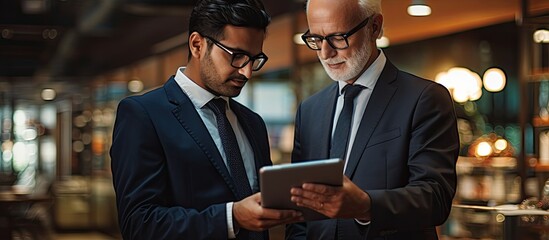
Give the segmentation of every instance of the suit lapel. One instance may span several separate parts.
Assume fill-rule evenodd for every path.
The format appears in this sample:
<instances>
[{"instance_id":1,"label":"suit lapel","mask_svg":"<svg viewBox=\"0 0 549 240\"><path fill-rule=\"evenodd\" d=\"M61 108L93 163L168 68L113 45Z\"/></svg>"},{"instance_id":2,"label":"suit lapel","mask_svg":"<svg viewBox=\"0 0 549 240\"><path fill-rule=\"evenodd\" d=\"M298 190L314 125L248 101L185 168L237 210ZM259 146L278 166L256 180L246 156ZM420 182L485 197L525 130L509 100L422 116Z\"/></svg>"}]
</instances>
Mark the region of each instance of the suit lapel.
<instances>
[{"instance_id":1,"label":"suit lapel","mask_svg":"<svg viewBox=\"0 0 549 240\"><path fill-rule=\"evenodd\" d=\"M212 163L215 168L223 178L233 193L236 199L237 193L233 181L217 148L211 137L209 132L201 119L194 106L186 94L184 94L179 86L172 77L164 86L168 99L175 107L172 111L173 114L185 130L193 139Z\"/></svg>"},{"instance_id":2,"label":"suit lapel","mask_svg":"<svg viewBox=\"0 0 549 240\"><path fill-rule=\"evenodd\" d=\"M387 60L386 64L375 86L359 126L356 137L349 156L345 174L350 178L351 178L374 131L392 97L397 89L397 87L390 84L397 79L396 78L398 71L395 66Z\"/></svg>"},{"instance_id":3,"label":"suit lapel","mask_svg":"<svg viewBox=\"0 0 549 240\"><path fill-rule=\"evenodd\" d=\"M330 109L329 114L325 114L321 116L318 116L319 124L318 129L328 129L328 131L314 131L318 135L312 139L319 140L319 146L327 146L325 147L319 147L318 150L321 154L318 158L329 158L329 151L331 147L332 127L335 109L336 102L339 92L338 83L333 83L327 92L327 97L321 99L320 107ZM310 123L301 123L304 124L312 124Z\"/></svg>"}]
</instances>

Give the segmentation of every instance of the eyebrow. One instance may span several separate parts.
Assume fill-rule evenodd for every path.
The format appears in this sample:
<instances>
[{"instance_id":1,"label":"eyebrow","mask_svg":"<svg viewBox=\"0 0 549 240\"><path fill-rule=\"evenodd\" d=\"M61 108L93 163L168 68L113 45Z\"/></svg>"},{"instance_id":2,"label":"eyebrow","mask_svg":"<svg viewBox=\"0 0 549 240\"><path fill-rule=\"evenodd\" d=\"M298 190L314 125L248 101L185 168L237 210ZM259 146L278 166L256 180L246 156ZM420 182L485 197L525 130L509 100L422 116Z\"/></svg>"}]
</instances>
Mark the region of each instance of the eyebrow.
<instances>
[{"instance_id":1,"label":"eyebrow","mask_svg":"<svg viewBox=\"0 0 549 240\"><path fill-rule=\"evenodd\" d=\"M334 35L343 35L347 33L348 32L335 32L324 35L313 33L312 34L309 28L309 34L307 35L312 36L317 36L324 37Z\"/></svg>"},{"instance_id":2,"label":"eyebrow","mask_svg":"<svg viewBox=\"0 0 549 240\"><path fill-rule=\"evenodd\" d=\"M241 53L246 54L252 57L253 57L260 55L265 53L262 50L260 53L256 54L255 55L245 50L238 48L234 48L227 46L223 43L219 42L222 40L217 40L213 39L216 41L221 44L226 48L234 52L235 53Z\"/></svg>"}]
</instances>

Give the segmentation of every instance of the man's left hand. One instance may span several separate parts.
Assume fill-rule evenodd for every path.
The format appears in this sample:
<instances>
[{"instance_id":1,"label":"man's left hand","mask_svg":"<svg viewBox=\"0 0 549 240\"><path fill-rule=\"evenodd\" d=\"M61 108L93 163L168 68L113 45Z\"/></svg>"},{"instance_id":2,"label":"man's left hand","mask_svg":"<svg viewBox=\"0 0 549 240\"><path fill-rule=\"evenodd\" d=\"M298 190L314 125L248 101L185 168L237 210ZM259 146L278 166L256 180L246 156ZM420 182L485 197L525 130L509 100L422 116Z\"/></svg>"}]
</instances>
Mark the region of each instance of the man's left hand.
<instances>
[{"instance_id":1,"label":"man's left hand","mask_svg":"<svg viewBox=\"0 0 549 240\"><path fill-rule=\"evenodd\" d=\"M354 218L363 221L370 221L370 213L371 201L369 195L352 182L348 177L344 176L343 185L339 187L330 186L321 184L307 183L302 184L301 188L295 187L291 189L291 201L295 203L299 206L310 208L331 218Z\"/></svg>"}]
</instances>

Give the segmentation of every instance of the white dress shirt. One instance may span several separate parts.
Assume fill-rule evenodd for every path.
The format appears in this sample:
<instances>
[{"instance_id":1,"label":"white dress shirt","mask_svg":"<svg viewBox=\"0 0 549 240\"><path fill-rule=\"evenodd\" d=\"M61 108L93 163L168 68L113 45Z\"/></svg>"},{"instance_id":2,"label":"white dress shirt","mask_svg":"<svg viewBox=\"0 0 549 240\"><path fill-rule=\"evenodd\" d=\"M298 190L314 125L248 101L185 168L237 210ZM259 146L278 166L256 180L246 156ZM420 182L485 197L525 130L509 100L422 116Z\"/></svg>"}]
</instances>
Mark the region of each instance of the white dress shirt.
<instances>
[{"instance_id":1,"label":"white dress shirt","mask_svg":"<svg viewBox=\"0 0 549 240\"><path fill-rule=\"evenodd\" d=\"M177 71L174 79L191 101L200 116L216 145L227 167L227 160L226 156L219 133L215 116L213 111L205 105L216 96L198 85L190 79L184 74L185 67L180 67ZM254 159L254 153L249 142L234 113L230 108L228 103L226 114L235 134L242 157L251 189L259 189ZM227 221L229 238L236 238L232 215L232 210L233 202L228 203L226 208L227 212ZM228 102L228 97L220 97Z\"/></svg>"},{"instance_id":2,"label":"white dress shirt","mask_svg":"<svg viewBox=\"0 0 549 240\"><path fill-rule=\"evenodd\" d=\"M381 49L379 55L375 60L354 83L356 85L360 85L366 87L356 97L354 103L352 120L348 145L346 150L344 171L345 171L352 146L354 145L354 141L363 116L371 95L379 77L386 63L386 57ZM339 116L342 110L344 103L344 95L341 90L348 84L343 81L339 81L339 95L337 99L336 107L333 121L332 136L333 137ZM359 224L364 225L370 224L370 221L364 222L355 219Z\"/></svg>"},{"instance_id":3,"label":"white dress shirt","mask_svg":"<svg viewBox=\"0 0 549 240\"><path fill-rule=\"evenodd\" d=\"M364 112L376 83L386 63L386 58L382 50L376 59L355 82L354 85L360 85L365 87L355 98L353 109L353 113L348 148L347 146L345 157L345 169L346 169L348 158L356 137L357 131L363 116ZM341 90L348 84L343 81L339 81L339 94L336 105L332 128L332 137L333 137L339 116L342 110L344 103L344 95Z\"/></svg>"}]
</instances>

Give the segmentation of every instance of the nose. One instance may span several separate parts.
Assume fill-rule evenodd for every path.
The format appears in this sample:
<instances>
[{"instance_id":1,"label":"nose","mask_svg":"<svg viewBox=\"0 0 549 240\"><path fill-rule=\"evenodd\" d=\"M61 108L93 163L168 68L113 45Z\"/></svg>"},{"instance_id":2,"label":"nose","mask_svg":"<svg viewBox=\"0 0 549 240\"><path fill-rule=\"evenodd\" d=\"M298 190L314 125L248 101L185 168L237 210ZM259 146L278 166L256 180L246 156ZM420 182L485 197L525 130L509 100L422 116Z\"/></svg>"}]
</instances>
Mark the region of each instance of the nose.
<instances>
[{"instance_id":1,"label":"nose","mask_svg":"<svg viewBox=\"0 0 549 240\"><path fill-rule=\"evenodd\" d=\"M251 78L252 73L253 61L249 61L246 65L238 70L239 73L243 75L249 79Z\"/></svg>"},{"instance_id":2,"label":"nose","mask_svg":"<svg viewBox=\"0 0 549 240\"><path fill-rule=\"evenodd\" d=\"M332 47L328 42L327 40L323 40L321 45L321 49L318 53L319 57L323 60L328 59L333 57L337 54L337 50L333 48Z\"/></svg>"}]
</instances>

